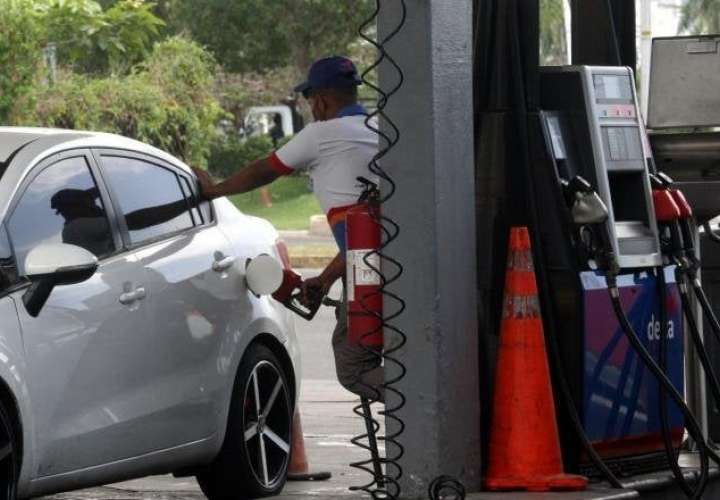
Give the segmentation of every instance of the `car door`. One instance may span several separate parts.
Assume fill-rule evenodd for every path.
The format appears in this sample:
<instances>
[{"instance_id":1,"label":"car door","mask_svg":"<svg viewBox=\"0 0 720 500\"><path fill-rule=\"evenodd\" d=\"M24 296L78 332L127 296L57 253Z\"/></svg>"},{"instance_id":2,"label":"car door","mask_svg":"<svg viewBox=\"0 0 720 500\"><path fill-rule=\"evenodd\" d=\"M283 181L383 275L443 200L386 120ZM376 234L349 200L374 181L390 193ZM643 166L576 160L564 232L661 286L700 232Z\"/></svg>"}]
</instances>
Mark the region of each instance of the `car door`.
<instances>
[{"instance_id":1,"label":"car door","mask_svg":"<svg viewBox=\"0 0 720 500\"><path fill-rule=\"evenodd\" d=\"M230 336L229 317L238 307L241 282L229 242L210 219L211 212L198 210L187 172L155 158L110 151L100 151L99 156L103 174L111 189L118 212L123 214L123 234L127 245L135 251L148 276L148 304L155 318L156 328L148 339L148 347L156 352L156 371L153 379L148 380L165 425L156 432L188 442L208 437L216 432L216 417L219 411L221 382L228 379L217 376L222 367L218 366L222 342Z\"/></svg>"},{"instance_id":2,"label":"car door","mask_svg":"<svg viewBox=\"0 0 720 500\"><path fill-rule=\"evenodd\" d=\"M24 276L24 259L31 249L44 242L63 242L83 247L98 256L100 266L94 276L84 283L56 287L37 318L31 317L22 306L18 307L28 366L28 381L36 433L36 477L46 477L134 456L147 449L147 443L137 438L145 431L144 378L153 357L138 348L151 331L147 306L144 300L145 272L134 253L125 251L104 186L98 182L97 171L89 151L75 150L51 158L34 168L14 199L6 221L20 276ZM22 289L14 294L16 303L22 305Z\"/></svg>"}]
</instances>

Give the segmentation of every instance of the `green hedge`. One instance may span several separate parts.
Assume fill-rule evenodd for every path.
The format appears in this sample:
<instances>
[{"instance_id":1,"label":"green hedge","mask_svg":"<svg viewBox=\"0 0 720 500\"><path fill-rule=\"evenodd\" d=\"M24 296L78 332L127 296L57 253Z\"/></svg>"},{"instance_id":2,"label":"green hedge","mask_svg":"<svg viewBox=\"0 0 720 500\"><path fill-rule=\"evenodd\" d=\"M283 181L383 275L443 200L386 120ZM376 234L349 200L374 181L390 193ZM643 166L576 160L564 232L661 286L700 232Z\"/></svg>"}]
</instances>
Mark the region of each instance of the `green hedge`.
<instances>
[{"instance_id":1,"label":"green hedge","mask_svg":"<svg viewBox=\"0 0 720 500\"><path fill-rule=\"evenodd\" d=\"M129 75L98 78L70 73L62 74L55 86L36 89L28 101L36 103L26 114L17 120L19 124L113 132L152 144L194 165L205 166L211 147L217 136L217 123L225 115L212 91L215 63L211 55L194 42L181 38L172 38L155 45L153 52L146 61L136 67Z\"/></svg>"},{"instance_id":2,"label":"green hedge","mask_svg":"<svg viewBox=\"0 0 720 500\"><path fill-rule=\"evenodd\" d=\"M215 176L222 178L226 178L230 176L238 170L251 162L269 155L273 150L273 144L271 139L267 136L255 136L243 141L237 138L223 138L215 142L212 146L208 163L208 170Z\"/></svg>"},{"instance_id":3,"label":"green hedge","mask_svg":"<svg viewBox=\"0 0 720 500\"><path fill-rule=\"evenodd\" d=\"M30 1L0 0L0 125L8 123L20 99L24 99L33 87L41 67L42 54L41 31L41 25Z\"/></svg>"}]
</instances>

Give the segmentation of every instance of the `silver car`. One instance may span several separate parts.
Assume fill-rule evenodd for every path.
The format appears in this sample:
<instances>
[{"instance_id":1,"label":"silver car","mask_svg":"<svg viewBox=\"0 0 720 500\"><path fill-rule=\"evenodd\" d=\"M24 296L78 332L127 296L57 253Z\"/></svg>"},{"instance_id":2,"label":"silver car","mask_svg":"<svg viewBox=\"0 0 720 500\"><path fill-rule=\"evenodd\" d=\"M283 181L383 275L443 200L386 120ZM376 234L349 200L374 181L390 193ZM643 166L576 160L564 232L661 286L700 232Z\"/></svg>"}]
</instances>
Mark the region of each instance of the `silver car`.
<instances>
[{"instance_id":1,"label":"silver car","mask_svg":"<svg viewBox=\"0 0 720 500\"><path fill-rule=\"evenodd\" d=\"M254 498L278 493L284 485L289 459L293 410L299 382L296 377L299 352L289 312L272 299L249 292L244 277L246 262L263 253L287 263L278 234L268 222L241 214L225 198L209 203L198 199L195 179L190 169L176 158L145 144L110 134L56 130L0 127L0 500L30 497L87 487L153 474L195 475L208 499Z\"/></svg>"}]
</instances>

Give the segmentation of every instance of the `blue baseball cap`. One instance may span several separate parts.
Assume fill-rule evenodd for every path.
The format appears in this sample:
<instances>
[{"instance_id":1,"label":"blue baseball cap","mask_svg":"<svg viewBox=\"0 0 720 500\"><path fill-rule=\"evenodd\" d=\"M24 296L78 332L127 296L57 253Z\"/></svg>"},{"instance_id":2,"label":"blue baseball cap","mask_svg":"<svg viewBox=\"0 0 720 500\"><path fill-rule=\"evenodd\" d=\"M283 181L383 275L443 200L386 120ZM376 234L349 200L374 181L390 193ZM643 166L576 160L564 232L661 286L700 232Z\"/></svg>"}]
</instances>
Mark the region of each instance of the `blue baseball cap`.
<instances>
[{"instance_id":1,"label":"blue baseball cap","mask_svg":"<svg viewBox=\"0 0 720 500\"><path fill-rule=\"evenodd\" d=\"M361 85L362 81L354 64L350 59L340 56L333 56L318 60L313 63L308 73L307 80L294 88L294 92L301 92L306 98L312 90L332 88L348 88Z\"/></svg>"}]
</instances>

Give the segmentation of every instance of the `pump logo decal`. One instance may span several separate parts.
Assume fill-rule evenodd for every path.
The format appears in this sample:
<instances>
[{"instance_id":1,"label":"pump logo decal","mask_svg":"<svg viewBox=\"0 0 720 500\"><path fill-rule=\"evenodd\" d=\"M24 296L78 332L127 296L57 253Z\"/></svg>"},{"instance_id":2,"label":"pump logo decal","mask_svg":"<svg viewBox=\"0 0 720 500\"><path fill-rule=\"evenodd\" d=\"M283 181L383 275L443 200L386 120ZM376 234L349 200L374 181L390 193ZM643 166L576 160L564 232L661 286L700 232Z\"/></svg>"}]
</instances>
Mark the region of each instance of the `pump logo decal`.
<instances>
[{"instance_id":1,"label":"pump logo decal","mask_svg":"<svg viewBox=\"0 0 720 500\"><path fill-rule=\"evenodd\" d=\"M646 329L647 335L647 339L652 342L653 341L659 341L661 338L661 325L660 321L656 319L654 312L650 318L649 322ZM675 336L675 329L674 322L672 319L668 321L667 336L668 340L672 340Z\"/></svg>"},{"instance_id":2,"label":"pump logo decal","mask_svg":"<svg viewBox=\"0 0 720 500\"><path fill-rule=\"evenodd\" d=\"M584 357L583 412L584 426L590 439L597 443L606 443L614 449L642 437L659 435L660 421L657 381L647 370L627 341L614 314L603 276L592 272L581 274L584 291ZM661 329L657 281L653 275L646 273L620 275L618 280L622 305L641 340L656 359L659 353ZM665 273L668 285L667 302L667 373L677 389L683 392L683 326L677 285L670 273ZM668 410L672 429L682 428L683 419L676 407L669 405ZM649 452L662 447L662 443L654 438L647 442L658 447L649 446L634 452Z\"/></svg>"}]
</instances>

